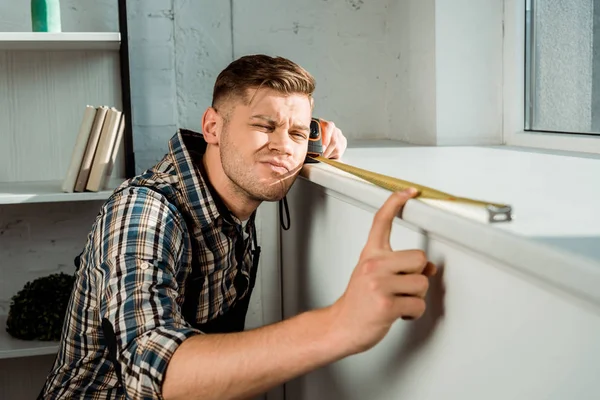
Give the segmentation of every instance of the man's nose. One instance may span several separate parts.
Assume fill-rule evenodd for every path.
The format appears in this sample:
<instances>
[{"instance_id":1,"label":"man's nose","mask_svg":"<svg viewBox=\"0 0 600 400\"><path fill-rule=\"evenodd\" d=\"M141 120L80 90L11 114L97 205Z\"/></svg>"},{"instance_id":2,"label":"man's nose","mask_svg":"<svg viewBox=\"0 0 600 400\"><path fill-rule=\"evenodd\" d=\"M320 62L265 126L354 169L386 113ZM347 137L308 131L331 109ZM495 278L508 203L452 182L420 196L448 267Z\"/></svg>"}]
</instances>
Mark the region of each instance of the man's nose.
<instances>
[{"instance_id":1,"label":"man's nose","mask_svg":"<svg viewBox=\"0 0 600 400\"><path fill-rule=\"evenodd\" d=\"M286 129L278 129L271 133L269 140L269 147L271 151L276 151L283 154L290 155L293 153L292 148L292 140Z\"/></svg>"}]
</instances>

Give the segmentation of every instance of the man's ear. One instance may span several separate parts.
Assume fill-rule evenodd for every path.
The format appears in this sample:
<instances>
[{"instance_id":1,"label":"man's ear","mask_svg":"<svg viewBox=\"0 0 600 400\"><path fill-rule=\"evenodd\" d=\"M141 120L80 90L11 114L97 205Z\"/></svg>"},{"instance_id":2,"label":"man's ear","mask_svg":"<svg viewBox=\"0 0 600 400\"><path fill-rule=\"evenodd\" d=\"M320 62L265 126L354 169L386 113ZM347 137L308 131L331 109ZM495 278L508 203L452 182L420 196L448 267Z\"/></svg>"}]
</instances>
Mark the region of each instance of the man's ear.
<instances>
[{"instance_id":1,"label":"man's ear","mask_svg":"<svg viewBox=\"0 0 600 400\"><path fill-rule=\"evenodd\" d=\"M203 115L202 122L202 131L205 141L210 144L218 144L223 123L223 119L222 118L213 107L208 107Z\"/></svg>"}]
</instances>

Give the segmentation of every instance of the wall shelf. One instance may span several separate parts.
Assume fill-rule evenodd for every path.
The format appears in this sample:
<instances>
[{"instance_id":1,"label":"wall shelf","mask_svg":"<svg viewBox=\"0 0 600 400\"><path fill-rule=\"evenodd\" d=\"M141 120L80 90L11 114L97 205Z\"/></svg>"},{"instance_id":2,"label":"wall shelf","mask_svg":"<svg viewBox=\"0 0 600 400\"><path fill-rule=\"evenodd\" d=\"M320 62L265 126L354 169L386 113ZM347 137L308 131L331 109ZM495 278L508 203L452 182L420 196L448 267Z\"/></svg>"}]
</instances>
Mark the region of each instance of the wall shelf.
<instances>
[{"instance_id":1,"label":"wall shelf","mask_svg":"<svg viewBox=\"0 0 600 400\"><path fill-rule=\"evenodd\" d=\"M14 338L6 332L6 315L0 315L0 359L34 356L39 355L46 355L55 354L58 350L58 342L46 341L27 341Z\"/></svg>"},{"instance_id":2,"label":"wall shelf","mask_svg":"<svg viewBox=\"0 0 600 400\"><path fill-rule=\"evenodd\" d=\"M7 204L38 203L58 202L79 201L105 200L111 195L114 189L126 179L113 179L109 182L107 190L96 192L68 193L62 192L62 181L30 182L0 182L0 205Z\"/></svg>"},{"instance_id":3,"label":"wall shelf","mask_svg":"<svg viewBox=\"0 0 600 400\"><path fill-rule=\"evenodd\" d=\"M91 50L119 50L121 43L121 34L118 32L61 32L57 33L35 32L0 32L0 50L26 50L49 51Z\"/></svg>"}]
</instances>

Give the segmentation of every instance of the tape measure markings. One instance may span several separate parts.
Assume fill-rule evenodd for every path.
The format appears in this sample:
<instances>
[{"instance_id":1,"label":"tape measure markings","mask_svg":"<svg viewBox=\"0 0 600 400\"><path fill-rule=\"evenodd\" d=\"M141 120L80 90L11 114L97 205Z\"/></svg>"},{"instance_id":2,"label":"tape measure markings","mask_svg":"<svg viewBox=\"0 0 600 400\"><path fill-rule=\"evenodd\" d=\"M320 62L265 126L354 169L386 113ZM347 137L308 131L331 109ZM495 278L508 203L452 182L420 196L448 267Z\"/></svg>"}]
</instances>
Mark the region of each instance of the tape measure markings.
<instances>
[{"instance_id":1,"label":"tape measure markings","mask_svg":"<svg viewBox=\"0 0 600 400\"><path fill-rule=\"evenodd\" d=\"M507 204L492 202L457 196L422 185L397 178L381 174L337 161L314 154L309 154L309 157L319 162L321 162L358 177L375 185L393 192L403 190L411 187L417 189L418 193L415 198L439 200L450 202L466 204L485 208L488 212L488 222L504 222L512 220L512 207Z\"/></svg>"}]
</instances>

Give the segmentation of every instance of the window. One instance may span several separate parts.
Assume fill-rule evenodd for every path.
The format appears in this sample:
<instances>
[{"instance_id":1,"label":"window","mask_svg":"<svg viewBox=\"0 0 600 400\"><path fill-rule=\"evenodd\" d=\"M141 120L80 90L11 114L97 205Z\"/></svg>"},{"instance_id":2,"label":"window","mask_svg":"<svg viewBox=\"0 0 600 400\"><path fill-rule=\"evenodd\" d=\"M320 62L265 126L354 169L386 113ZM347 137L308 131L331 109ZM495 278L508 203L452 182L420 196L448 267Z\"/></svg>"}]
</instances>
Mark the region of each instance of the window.
<instances>
[{"instance_id":1,"label":"window","mask_svg":"<svg viewBox=\"0 0 600 400\"><path fill-rule=\"evenodd\" d=\"M526 0L525 75L525 130L566 133L600 134L600 0Z\"/></svg>"}]
</instances>

